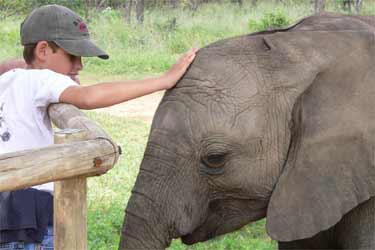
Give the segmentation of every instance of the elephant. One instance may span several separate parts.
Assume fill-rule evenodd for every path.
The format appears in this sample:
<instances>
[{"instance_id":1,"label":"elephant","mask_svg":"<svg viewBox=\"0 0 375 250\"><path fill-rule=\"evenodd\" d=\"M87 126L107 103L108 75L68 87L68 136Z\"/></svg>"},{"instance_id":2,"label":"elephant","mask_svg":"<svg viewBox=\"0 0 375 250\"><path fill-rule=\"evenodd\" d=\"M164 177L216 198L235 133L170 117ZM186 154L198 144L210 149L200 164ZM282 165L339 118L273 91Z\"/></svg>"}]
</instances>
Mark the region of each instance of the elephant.
<instances>
[{"instance_id":1,"label":"elephant","mask_svg":"<svg viewBox=\"0 0 375 250\"><path fill-rule=\"evenodd\" d=\"M266 217L266 229L271 238L277 241L279 249L375 249L375 31L375 18L323 13L321 15L306 17L289 28L265 31L218 41L200 49L195 60L174 88L165 93L156 111L141 166L127 206L119 249L164 249L170 245L172 239L181 238L183 243L192 244L234 231L250 223Z\"/></svg>"}]
</instances>

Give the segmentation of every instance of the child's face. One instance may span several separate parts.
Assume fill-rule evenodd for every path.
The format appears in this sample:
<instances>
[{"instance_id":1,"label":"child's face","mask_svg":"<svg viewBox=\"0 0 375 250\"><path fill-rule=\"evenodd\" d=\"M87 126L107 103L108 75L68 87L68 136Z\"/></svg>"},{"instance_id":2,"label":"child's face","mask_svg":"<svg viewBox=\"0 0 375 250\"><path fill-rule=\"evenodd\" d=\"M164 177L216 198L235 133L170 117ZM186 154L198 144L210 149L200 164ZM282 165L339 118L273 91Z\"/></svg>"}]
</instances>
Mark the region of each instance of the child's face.
<instances>
[{"instance_id":1,"label":"child's face","mask_svg":"<svg viewBox=\"0 0 375 250\"><path fill-rule=\"evenodd\" d=\"M72 79L78 83L79 83L79 77L78 79L79 71L83 70L83 65L81 59L81 57L71 55L66 52L61 48L57 49L58 50L54 53L50 47L46 51L46 59L44 67L51 70L68 76Z\"/></svg>"}]
</instances>

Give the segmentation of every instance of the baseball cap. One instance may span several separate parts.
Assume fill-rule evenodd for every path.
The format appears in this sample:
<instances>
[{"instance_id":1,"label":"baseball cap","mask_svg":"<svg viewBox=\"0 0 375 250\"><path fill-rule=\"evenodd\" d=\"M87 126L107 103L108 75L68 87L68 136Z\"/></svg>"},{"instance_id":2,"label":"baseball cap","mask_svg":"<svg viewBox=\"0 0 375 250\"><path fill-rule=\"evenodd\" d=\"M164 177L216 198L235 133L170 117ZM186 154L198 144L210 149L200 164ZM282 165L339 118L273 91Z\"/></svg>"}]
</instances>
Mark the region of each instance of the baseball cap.
<instances>
[{"instance_id":1,"label":"baseball cap","mask_svg":"<svg viewBox=\"0 0 375 250\"><path fill-rule=\"evenodd\" d=\"M80 17L71 10L63 6L57 5L46 5L33 10L31 13L24 21L21 25L20 33L21 37L21 44L24 45L36 43L40 41L52 41L62 48L68 53L75 56L89 57L96 56L103 59L107 59L109 58L108 54L101 49L90 40L90 36L86 25Z\"/></svg>"}]
</instances>

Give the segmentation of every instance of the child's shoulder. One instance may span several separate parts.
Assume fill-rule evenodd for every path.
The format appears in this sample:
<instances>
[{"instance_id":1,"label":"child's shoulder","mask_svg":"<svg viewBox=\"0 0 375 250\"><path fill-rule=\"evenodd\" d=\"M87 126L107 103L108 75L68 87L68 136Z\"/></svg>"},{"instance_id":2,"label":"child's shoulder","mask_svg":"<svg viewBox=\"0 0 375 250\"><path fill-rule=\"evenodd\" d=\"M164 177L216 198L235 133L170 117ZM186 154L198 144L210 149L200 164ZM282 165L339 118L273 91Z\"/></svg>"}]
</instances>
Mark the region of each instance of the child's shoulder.
<instances>
[{"instance_id":1,"label":"child's shoulder","mask_svg":"<svg viewBox=\"0 0 375 250\"><path fill-rule=\"evenodd\" d=\"M59 79L70 78L64 74L58 73L49 69L29 69L27 70L26 70L29 75L29 77L34 77L37 79L45 79L50 78L55 79L57 78Z\"/></svg>"},{"instance_id":2,"label":"child's shoulder","mask_svg":"<svg viewBox=\"0 0 375 250\"><path fill-rule=\"evenodd\" d=\"M26 69L16 68L18 69L13 69L8 71L0 76L0 80L7 81L14 79L25 78L29 80L30 81L39 81L44 79L65 77L67 77L61 74L60 74L48 69Z\"/></svg>"},{"instance_id":3,"label":"child's shoulder","mask_svg":"<svg viewBox=\"0 0 375 250\"><path fill-rule=\"evenodd\" d=\"M8 83L12 81L16 80L20 78L27 77L27 73L25 69L20 69L16 68L18 69L12 69L0 75L0 82L6 82Z\"/></svg>"}]
</instances>

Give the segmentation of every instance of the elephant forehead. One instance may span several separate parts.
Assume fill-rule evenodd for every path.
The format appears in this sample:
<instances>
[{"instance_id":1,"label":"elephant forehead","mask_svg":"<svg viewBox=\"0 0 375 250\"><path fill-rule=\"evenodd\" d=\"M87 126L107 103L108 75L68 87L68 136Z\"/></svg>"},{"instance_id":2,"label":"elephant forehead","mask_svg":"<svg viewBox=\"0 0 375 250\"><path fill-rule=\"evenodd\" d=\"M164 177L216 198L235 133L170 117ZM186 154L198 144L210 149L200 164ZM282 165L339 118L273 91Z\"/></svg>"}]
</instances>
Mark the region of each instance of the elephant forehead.
<instances>
[{"instance_id":1,"label":"elephant forehead","mask_svg":"<svg viewBox=\"0 0 375 250\"><path fill-rule=\"evenodd\" d=\"M204 54L199 54L190 68L183 78L178 84L177 87L184 87L191 86L213 89L226 89L249 90L250 94L256 91L258 85L261 81L260 77L256 74L257 70L257 59L253 52L246 52L239 48L236 50L229 50L233 48L222 48L216 50L214 49L208 50Z\"/></svg>"},{"instance_id":2,"label":"elephant forehead","mask_svg":"<svg viewBox=\"0 0 375 250\"><path fill-rule=\"evenodd\" d=\"M206 107L219 112L224 111L234 114L240 113L258 104L260 100L259 96L263 92L261 87L263 80L261 75L252 67L252 63L238 56L219 55L209 59L205 58L198 61L191 68L171 93L172 96L184 96L178 98L189 99L194 102L202 105Z\"/></svg>"}]
</instances>

